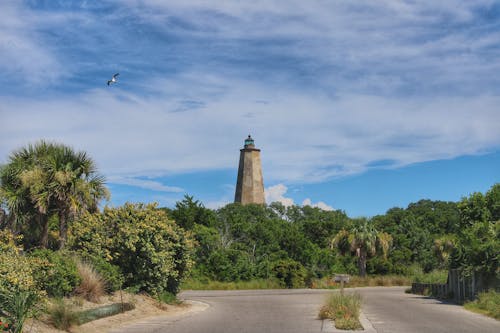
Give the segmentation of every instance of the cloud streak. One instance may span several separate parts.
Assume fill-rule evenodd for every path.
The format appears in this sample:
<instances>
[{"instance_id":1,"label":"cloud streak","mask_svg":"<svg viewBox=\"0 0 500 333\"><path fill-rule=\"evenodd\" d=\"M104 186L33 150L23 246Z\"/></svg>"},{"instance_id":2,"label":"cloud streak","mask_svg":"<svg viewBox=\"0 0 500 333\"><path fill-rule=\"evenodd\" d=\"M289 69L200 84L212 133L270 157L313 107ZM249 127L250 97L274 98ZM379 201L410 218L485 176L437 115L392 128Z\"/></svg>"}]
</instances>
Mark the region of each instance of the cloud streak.
<instances>
[{"instance_id":1,"label":"cloud streak","mask_svg":"<svg viewBox=\"0 0 500 333\"><path fill-rule=\"evenodd\" d=\"M124 184L160 191L181 190L158 183L151 177L201 171L237 168L237 155L245 136L250 132L261 150L266 184L312 183L363 172L372 168L396 168L414 163L489 152L499 149L500 97L500 76L491 74L500 72L500 9L491 1L460 2L338 1L333 2L269 1L237 2L131 0L94 3L75 2L73 6L60 7L56 4L0 2L0 68L6 73L0 80L0 114L2 125L0 136L0 163L16 148L42 138L66 143L90 153L108 178ZM116 71L121 72L120 83L108 89L105 82Z\"/></svg>"}]
</instances>

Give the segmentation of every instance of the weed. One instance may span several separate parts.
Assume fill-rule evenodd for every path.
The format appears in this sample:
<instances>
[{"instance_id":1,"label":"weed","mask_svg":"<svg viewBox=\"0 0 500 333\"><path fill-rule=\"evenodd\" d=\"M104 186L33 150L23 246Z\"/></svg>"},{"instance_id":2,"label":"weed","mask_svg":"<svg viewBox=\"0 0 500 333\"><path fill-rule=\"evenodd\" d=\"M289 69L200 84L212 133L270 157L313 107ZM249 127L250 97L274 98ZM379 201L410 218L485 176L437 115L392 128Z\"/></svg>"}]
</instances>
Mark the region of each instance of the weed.
<instances>
[{"instance_id":1,"label":"weed","mask_svg":"<svg viewBox=\"0 0 500 333\"><path fill-rule=\"evenodd\" d=\"M319 316L320 319L330 319L335 321L335 327L339 329L351 330L362 329L362 326L359 321L359 317L361 305L361 297L358 293L342 295L338 293L333 293L327 298L325 305L320 309Z\"/></svg>"}]
</instances>

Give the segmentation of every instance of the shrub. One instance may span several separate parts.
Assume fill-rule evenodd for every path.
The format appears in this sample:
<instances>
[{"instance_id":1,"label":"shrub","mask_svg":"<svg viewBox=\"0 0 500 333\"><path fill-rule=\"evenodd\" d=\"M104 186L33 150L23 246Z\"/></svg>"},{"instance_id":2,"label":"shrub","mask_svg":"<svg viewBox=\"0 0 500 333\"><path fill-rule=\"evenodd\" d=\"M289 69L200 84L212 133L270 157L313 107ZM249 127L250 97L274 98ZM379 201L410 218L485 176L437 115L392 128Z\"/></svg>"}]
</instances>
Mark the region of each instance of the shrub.
<instances>
[{"instance_id":1,"label":"shrub","mask_svg":"<svg viewBox=\"0 0 500 333\"><path fill-rule=\"evenodd\" d=\"M181 302L175 295L169 292L162 292L157 295L157 298L160 303L171 304L180 304Z\"/></svg>"},{"instance_id":2,"label":"shrub","mask_svg":"<svg viewBox=\"0 0 500 333\"><path fill-rule=\"evenodd\" d=\"M6 229L4 230L0 230L0 253L5 253L9 252L12 253L16 253L18 252L17 245L16 243L21 240L22 236L17 236L17 237L10 231Z\"/></svg>"},{"instance_id":3,"label":"shrub","mask_svg":"<svg viewBox=\"0 0 500 333\"><path fill-rule=\"evenodd\" d=\"M68 330L72 326L78 323L78 316L71 306L67 304L61 299L57 299L48 309L48 313L51 323L57 328L64 330Z\"/></svg>"},{"instance_id":4,"label":"shrub","mask_svg":"<svg viewBox=\"0 0 500 333\"><path fill-rule=\"evenodd\" d=\"M46 291L49 296L54 297L62 297L67 295L72 292L81 281L75 261L70 253L58 251L56 252L46 249L41 250L35 250L29 255L33 258L37 258L48 261L49 265L44 266L34 272L34 276L41 288Z\"/></svg>"},{"instance_id":5,"label":"shrub","mask_svg":"<svg viewBox=\"0 0 500 333\"><path fill-rule=\"evenodd\" d=\"M291 259L279 260L281 261L276 262L272 270L277 278L284 287L289 288L299 288L304 287L306 272L305 268L300 263L295 261Z\"/></svg>"},{"instance_id":6,"label":"shrub","mask_svg":"<svg viewBox=\"0 0 500 333\"><path fill-rule=\"evenodd\" d=\"M500 321L500 292L493 290L487 292L483 292L478 295L478 299L473 302L467 303L464 305L466 309L483 313Z\"/></svg>"},{"instance_id":7,"label":"shrub","mask_svg":"<svg viewBox=\"0 0 500 333\"><path fill-rule=\"evenodd\" d=\"M231 281L248 280L252 278L254 274L255 268L250 261L248 254L246 252L234 249L217 249L211 253L208 259L208 269L211 276L215 280L228 282Z\"/></svg>"},{"instance_id":8,"label":"shrub","mask_svg":"<svg viewBox=\"0 0 500 333\"><path fill-rule=\"evenodd\" d=\"M76 294L81 296L87 300L91 302L98 302L100 297L105 294L105 282L98 272L93 268L90 264L82 262L77 262L77 268L78 272L82 280L75 290Z\"/></svg>"},{"instance_id":9,"label":"shrub","mask_svg":"<svg viewBox=\"0 0 500 333\"><path fill-rule=\"evenodd\" d=\"M191 241L184 230L167 217L165 211L157 209L155 204L132 204L128 203L121 207L115 208L105 208L103 213L95 214L87 214L72 224L71 235L67 244L73 249L101 257L120 268L124 276L124 287L137 286L143 291L154 293L165 291L177 294L180 282L191 266L190 253L192 249Z\"/></svg>"}]
</instances>

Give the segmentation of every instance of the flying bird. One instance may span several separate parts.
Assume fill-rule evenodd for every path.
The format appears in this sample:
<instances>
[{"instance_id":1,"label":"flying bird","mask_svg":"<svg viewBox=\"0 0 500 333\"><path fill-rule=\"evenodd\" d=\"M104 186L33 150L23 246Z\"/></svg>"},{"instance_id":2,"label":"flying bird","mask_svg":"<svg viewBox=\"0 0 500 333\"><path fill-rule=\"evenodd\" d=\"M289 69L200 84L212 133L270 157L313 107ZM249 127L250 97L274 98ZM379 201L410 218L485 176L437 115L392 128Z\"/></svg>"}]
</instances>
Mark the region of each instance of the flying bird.
<instances>
[{"instance_id":1,"label":"flying bird","mask_svg":"<svg viewBox=\"0 0 500 333\"><path fill-rule=\"evenodd\" d=\"M119 75L119 73L117 73L113 75L111 79L112 80L108 80L107 83L108 86L113 83L116 83L117 82L117 78Z\"/></svg>"}]
</instances>

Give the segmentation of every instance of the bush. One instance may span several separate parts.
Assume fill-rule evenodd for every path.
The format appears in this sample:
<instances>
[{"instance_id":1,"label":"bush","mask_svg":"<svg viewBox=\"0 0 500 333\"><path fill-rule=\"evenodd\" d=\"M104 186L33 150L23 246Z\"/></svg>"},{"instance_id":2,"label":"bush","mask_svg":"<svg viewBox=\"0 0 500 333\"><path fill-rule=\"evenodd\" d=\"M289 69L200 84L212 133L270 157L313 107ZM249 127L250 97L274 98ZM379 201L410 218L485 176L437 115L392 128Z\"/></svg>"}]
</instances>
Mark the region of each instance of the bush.
<instances>
[{"instance_id":1,"label":"bush","mask_svg":"<svg viewBox=\"0 0 500 333\"><path fill-rule=\"evenodd\" d=\"M43 270L49 269L52 265L47 260L40 258L33 258L20 254L14 243L9 241L4 242L5 238L0 240L1 246L5 251L0 252L0 290L12 292L35 291L40 297L44 296L42 290L43 289L40 283L35 279L35 274ZM2 233L2 237L6 235L6 233Z\"/></svg>"},{"instance_id":2,"label":"bush","mask_svg":"<svg viewBox=\"0 0 500 333\"><path fill-rule=\"evenodd\" d=\"M299 288L304 287L306 274L306 271L302 264L291 259L279 260L281 261L276 262L272 270L277 278L284 287L289 288Z\"/></svg>"},{"instance_id":3,"label":"bush","mask_svg":"<svg viewBox=\"0 0 500 333\"><path fill-rule=\"evenodd\" d=\"M190 253L192 249L191 241L187 236L184 230L167 217L165 211L157 209L155 204L127 204L121 207L115 208L105 208L103 213L85 215L73 223L68 244L72 249L103 258L110 263L119 267L124 275L124 287L138 286L142 292L157 293L168 291L174 294L178 292L180 282L191 266Z\"/></svg>"},{"instance_id":4,"label":"bush","mask_svg":"<svg viewBox=\"0 0 500 333\"><path fill-rule=\"evenodd\" d=\"M232 249L219 249L213 251L208 258L208 268L212 278L219 281L223 281L227 282L231 281L250 280L254 275L255 268L250 261L248 254L243 251Z\"/></svg>"},{"instance_id":5,"label":"bush","mask_svg":"<svg viewBox=\"0 0 500 333\"><path fill-rule=\"evenodd\" d=\"M13 233L6 229L4 230L0 230L0 253L16 253L18 252L17 245L16 243L21 240L21 236L16 237Z\"/></svg>"},{"instance_id":6,"label":"bush","mask_svg":"<svg viewBox=\"0 0 500 333\"><path fill-rule=\"evenodd\" d=\"M49 265L42 266L41 268L34 272L34 276L41 289L45 290L48 296L55 297L61 297L66 296L70 293L80 284L81 280L75 261L70 253L59 251L55 252L47 249L36 250L31 253L29 257L36 258L48 261Z\"/></svg>"},{"instance_id":7,"label":"bush","mask_svg":"<svg viewBox=\"0 0 500 333\"><path fill-rule=\"evenodd\" d=\"M464 305L467 309L485 314L498 320L500 320L500 292L493 290L488 291L480 293L477 300L473 302L467 303Z\"/></svg>"}]
</instances>

